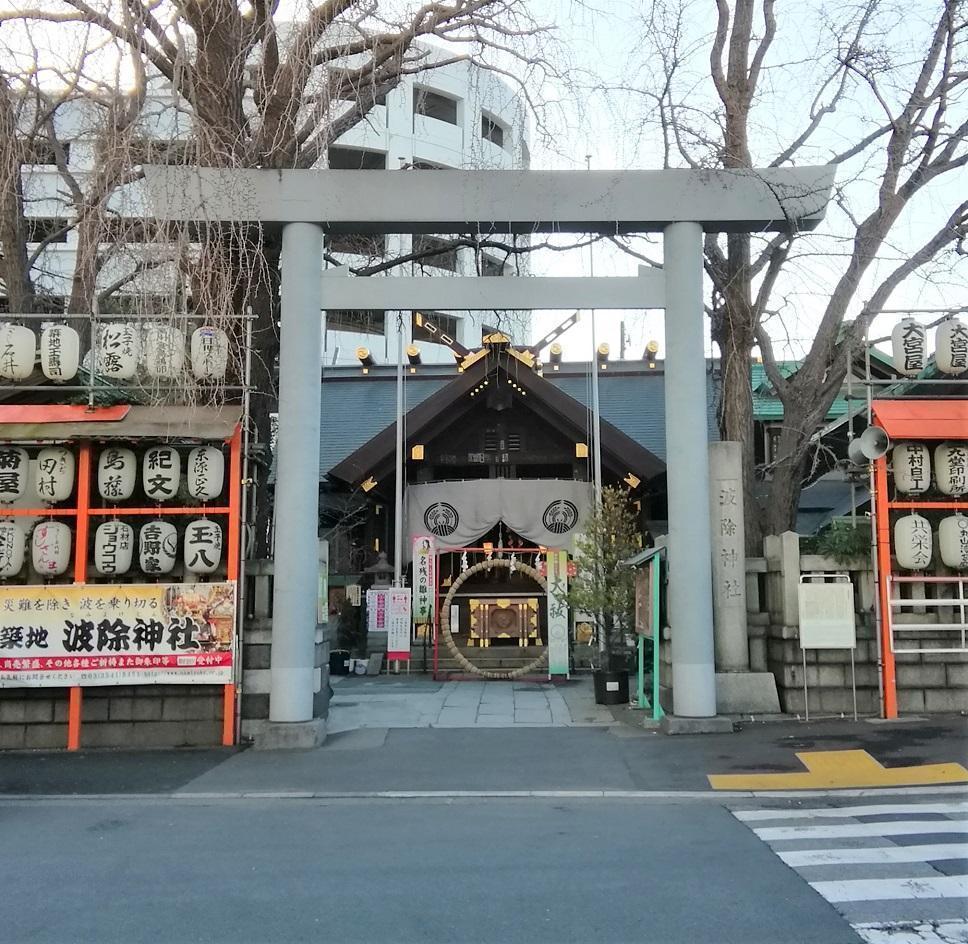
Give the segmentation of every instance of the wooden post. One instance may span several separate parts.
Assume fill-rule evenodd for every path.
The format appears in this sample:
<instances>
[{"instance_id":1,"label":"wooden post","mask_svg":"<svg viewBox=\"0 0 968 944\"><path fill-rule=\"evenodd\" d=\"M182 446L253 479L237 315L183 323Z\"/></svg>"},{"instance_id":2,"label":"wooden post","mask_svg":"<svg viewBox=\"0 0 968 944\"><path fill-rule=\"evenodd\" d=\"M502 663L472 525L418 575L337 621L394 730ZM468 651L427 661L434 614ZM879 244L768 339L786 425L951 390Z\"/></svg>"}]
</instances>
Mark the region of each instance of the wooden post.
<instances>
[{"instance_id":1,"label":"wooden post","mask_svg":"<svg viewBox=\"0 0 968 944\"><path fill-rule=\"evenodd\" d=\"M883 689L883 718L892 719L898 716L896 684L896 672L892 641L891 625L892 619L889 582L891 571L890 529L886 457L881 457L874 462L876 530L878 570L878 590L880 605L880 631Z\"/></svg>"},{"instance_id":2,"label":"wooden post","mask_svg":"<svg viewBox=\"0 0 968 944\"><path fill-rule=\"evenodd\" d=\"M69 690L68 723L67 751L77 751L80 746L81 722L83 690L80 686L72 686Z\"/></svg>"},{"instance_id":3,"label":"wooden post","mask_svg":"<svg viewBox=\"0 0 968 944\"><path fill-rule=\"evenodd\" d=\"M74 583L81 584L86 583L89 525L91 448L90 442L83 442L80 447L78 462L75 542Z\"/></svg>"},{"instance_id":4,"label":"wooden post","mask_svg":"<svg viewBox=\"0 0 968 944\"><path fill-rule=\"evenodd\" d=\"M235 742L235 702L236 686L233 684L227 684L223 686L223 713L222 746L233 746Z\"/></svg>"}]
</instances>

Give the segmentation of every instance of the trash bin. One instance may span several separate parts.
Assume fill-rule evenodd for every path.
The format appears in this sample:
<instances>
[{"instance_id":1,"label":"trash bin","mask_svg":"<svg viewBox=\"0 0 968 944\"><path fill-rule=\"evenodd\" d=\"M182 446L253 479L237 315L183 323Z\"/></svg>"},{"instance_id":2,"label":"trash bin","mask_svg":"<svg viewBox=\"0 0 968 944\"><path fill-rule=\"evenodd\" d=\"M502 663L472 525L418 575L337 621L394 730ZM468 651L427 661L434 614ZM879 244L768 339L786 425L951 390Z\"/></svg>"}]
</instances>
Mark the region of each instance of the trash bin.
<instances>
[{"instance_id":1,"label":"trash bin","mask_svg":"<svg viewBox=\"0 0 968 944\"><path fill-rule=\"evenodd\" d=\"M350 674L350 651L345 649L333 649L330 651L329 664L330 673L334 675L346 675Z\"/></svg>"}]
</instances>

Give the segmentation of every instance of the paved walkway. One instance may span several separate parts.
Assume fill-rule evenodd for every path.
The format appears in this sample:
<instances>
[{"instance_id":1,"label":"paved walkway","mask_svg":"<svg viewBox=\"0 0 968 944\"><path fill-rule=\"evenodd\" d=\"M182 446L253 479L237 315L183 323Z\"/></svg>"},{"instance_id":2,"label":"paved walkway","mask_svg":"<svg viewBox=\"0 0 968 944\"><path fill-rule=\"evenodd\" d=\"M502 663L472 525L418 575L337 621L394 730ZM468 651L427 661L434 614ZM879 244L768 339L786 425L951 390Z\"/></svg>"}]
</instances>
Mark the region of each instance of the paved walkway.
<instances>
[{"instance_id":1,"label":"paved walkway","mask_svg":"<svg viewBox=\"0 0 968 944\"><path fill-rule=\"evenodd\" d=\"M366 728L411 728L448 727L452 728L561 727L613 725L617 723L609 709L595 705L590 679L578 679L563 683L488 681L440 681L391 675L374 678L349 676L333 677L334 695L331 701L327 729L330 734Z\"/></svg>"}]
</instances>

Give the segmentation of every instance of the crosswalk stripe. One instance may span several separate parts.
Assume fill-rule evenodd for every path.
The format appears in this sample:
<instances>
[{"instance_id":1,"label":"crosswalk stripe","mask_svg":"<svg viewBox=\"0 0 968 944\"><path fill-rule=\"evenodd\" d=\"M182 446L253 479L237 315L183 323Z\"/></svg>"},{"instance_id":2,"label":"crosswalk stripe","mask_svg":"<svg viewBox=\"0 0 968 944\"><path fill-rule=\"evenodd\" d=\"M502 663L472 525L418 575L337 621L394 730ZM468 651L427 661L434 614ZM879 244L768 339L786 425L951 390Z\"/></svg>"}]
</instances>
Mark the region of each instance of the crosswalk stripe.
<instances>
[{"instance_id":1,"label":"crosswalk stripe","mask_svg":"<svg viewBox=\"0 0 968 944\"><path fill-rule=\"evenodd\" d=\"M936 878L868 879L810 882L811 886L827 900L833 903L882 900L948 898L968 897L968 876L940 876Z\"/></svg>"},{"instance_id":2,"label":"crosswalk stripe","mask_svg":"<svg viewBox=\"0 0 968 944\"><path fill-rule=\"evenodd\" d=\"M918 813L968 814L968 802L956 802L954 803L931 803L902 805L892 804L805 809L734 811L736 818L745 822L775 819L820 818L851 817L859 815L900 814L910 814L915 817Z\"/></svg>"},{"instance_id":3,"label":"crosswalk stripe","mask_svg":"<svg viewBox=\"0 0 968 944\"><path fill-rule=\"evenodd\" d=\"M881 846L873 848L860 848L782 851L777 851L777 855L788 865L794 868L812 866L842 864L913 863L968 858L968 847L963 842L942 844L903 846Z\"/></svg>"},{"instance_id":4,"label":"crosswalk stripe","mask_svg":"<svg viewBox=\"0 0 968 944\"><path fill-rule=\"evenodd\" d=\"M951 820L945 821L884 822L874 823L847 823L834 825L774 827L753 828L754 833L764 841L803 840L822 838L838 838L868 836L880 836L939 833L968 833L968 820Z\"/></svg>"}]
</instances>

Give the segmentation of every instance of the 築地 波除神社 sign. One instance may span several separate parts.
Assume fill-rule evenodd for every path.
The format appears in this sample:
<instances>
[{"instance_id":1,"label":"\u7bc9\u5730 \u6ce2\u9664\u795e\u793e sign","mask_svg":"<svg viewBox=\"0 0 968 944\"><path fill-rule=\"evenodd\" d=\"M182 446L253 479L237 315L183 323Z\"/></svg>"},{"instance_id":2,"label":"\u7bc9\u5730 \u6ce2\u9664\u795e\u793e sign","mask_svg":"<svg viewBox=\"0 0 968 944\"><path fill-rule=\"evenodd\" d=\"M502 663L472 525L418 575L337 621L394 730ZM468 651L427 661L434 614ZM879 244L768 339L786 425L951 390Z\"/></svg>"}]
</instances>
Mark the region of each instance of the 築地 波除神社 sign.
<instances>
[{"instance_id":1,"label":"\u7bc9\u5730 \u6ce2\u9664\u795e\u793e sign","mask_svg":"<svg viewBox=\"0 0 968 944\"><path fill-rule=\"evenodd\" d=\"M232 683L236 617L235 583L216 583L77 586L24 586L0 588L0 687L47 687L149 684L227 684Z\"/></svg>"}]
</instances>

